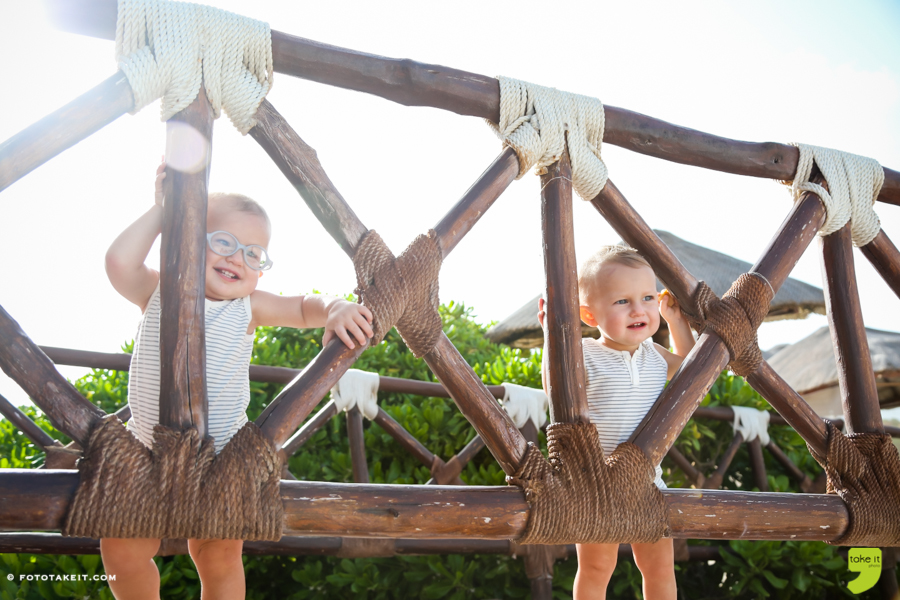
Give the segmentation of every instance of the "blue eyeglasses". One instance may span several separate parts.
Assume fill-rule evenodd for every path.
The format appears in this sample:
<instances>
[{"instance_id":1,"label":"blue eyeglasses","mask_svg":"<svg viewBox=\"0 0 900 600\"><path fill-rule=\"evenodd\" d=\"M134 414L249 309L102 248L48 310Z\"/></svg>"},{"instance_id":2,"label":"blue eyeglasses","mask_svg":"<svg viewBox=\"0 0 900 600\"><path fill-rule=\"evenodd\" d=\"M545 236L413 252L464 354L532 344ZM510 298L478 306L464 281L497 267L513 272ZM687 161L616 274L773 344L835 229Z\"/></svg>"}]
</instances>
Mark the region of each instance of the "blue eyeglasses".
<instances>
[{"instance_id":1,"label":"blue eyeglasses","mask_svg":"<svg viewBox=\"0 0 900 600\"><path fill-rule=\"evenodd\" d=\"M225 231L216 231L207 234L207 239L209 247L213 252L221 256L230 256L236 253L240 250L243 250L244 261L247 266L256 271L264 271L268 270L273 266L273 262L269 257L265 248L258 245L244 245L239 242L233 234Z\"/></svg>"}]
</instances>

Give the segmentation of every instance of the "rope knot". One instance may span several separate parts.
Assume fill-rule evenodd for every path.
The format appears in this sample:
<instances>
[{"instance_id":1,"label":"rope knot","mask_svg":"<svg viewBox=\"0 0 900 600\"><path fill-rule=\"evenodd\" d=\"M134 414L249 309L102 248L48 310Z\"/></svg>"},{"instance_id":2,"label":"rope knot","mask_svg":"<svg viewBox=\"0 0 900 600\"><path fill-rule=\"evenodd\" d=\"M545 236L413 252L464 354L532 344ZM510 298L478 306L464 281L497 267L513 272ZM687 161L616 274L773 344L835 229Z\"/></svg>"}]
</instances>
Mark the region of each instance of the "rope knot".
<instances>
[{"instance_id":1,"label":"rope knot","mask_svg":"<svg viewBox=\"0 0 900 600\"><path fill-rule=\"evenodd\" d=\"M517 152L520 168L519 179L534 165L537 175L545 174L548 166L558 161L567 147L571 162L573 188L585 200L590 201L604 188L608 176L607 169L600 156L605 124L605 114L601 100L499 76L500 92L500 124L488 123L501 139Z\"/></svg>"},{"instance_id":2,"label":"rope knot","mask_svg":"<svg viewBox=\"0 0 900 600\"><path fill-rule=\"evenodd\" d=\"M730 356L730 368L739 375L746 376L753 373L762 361L762 354L757 342L757 330L767 314L774 294L774 290L768 280L760 273L750 272L741 275L720 300L704 281L700 281L694 295L695 304L700 312L697 316L683 312L695 330L701 333L708 327L717 333L726 345Z\"/></svg>"},{"instance_id":3,"label":"rope knot","mask_svg":"<svg viewBox=\"0 0 900 600\"><path fill-rule=\"evenodd\" d=\"M395 257L379 235L371 229L363 238L353 258L358 284L356 292L360 299L372 312L374 335L372 345L378 344L392 327L396 326L403 340L418 359L431 351L443 331L438 306L439 301L438 286L442 255L434 230L417 237L399 257Z\"/></svg>"},{"instance_id":4,"label":"rope knot","mask_svg":"<svg viewBox=\"0 0 900 600\"><path fill-rule=\"evenodd\" d=\"M525 533L518 543L529 544L655 542L668 533L665 498L654 483L655 469L636 445L628 443L620 444L612 454L605 458L596 428L590 423L553 423L547 427L549 462L531 442L515 475L507 478L507 482L521 487L531 508Z\"/></svg>"}]
</instances>

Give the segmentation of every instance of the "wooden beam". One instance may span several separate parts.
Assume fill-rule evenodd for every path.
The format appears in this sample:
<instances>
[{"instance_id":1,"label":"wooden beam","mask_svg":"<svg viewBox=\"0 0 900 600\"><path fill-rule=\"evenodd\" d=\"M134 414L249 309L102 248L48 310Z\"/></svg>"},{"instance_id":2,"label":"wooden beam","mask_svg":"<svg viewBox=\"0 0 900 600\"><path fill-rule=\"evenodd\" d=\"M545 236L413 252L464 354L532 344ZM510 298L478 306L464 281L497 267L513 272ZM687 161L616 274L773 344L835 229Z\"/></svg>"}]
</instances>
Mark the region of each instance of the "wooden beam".
<instances>
[{"instance_id":1,"label":"wooden beam","mask_svg":"<svg viewBox=\"0 0 900 600\"><path fill-rule=\"evenodd\" d=\"M316 415L304 424L283 446L282 451L286 458L293 456L301 446L303 446L314 434L332 418L337 414L337 406L333 399L327 402L316 414Z\"/></svg>"},{"instance_id":2,"label":"wooden beam","mask_svg":"<svg viewBox=\"0 0 900 600\"><path fill-rule=\"evenodd\" d=\"M459 476L469 461L473 459L485 446L484 442L479 435L476 435L467 445L448 461L439 467L439 472L433 472L433 478L426 483L427 485L444 484L448 484L454 481L462 482Z\"/></svg>"},{"instance_id":3,"label":"wooden beam","mask_svg":"<svg viewBox=\"0 0 900 600\"><path fill-rule=\"evenodd\" d=\"M160 277L160 299L161 303L159 353L167 359L161 361L160 372L159 424L178 430L196 428L202 440L208 432L208 403L206 389L205 324L207 201L213 122L213 111L202 86L197 98L186 108L167 121L167 155L169 159L164 182L165 200L161 240ZM199 163L193 172L181 171L172 167L174 157L185 152L183 133L186 126L199 133L207 144L203 156L188 157Z\"/></svg>"},{"instance_id":4,"label":"wooden beam","mask_svg":"<svg viewBox=\"0 0 900 600\"><path fill-rule=\"evenodd\" d=\"M705 476L691 464L689 460L678 450L676 446L672 446L667 455L685 474L694 486L698 488L702 488L705 481Z\"/></svg>"},{"instance_id":5,"label":"wooden beam","mask_svg":"<svg viewBox=\"0 0 900 600\"><path fill-rule=\"evenodd\" d=\"M545 318L545 332L544 360L548 361L546 388L549 400L551 421L562 423L590 423L587 402L580 313L574 241L574 226L572 208L572 174L568 154L565 150L559 160L547 168L547 172L541 176L541 205L545 282L545 296L548 306Z\"/></svg>"},{"instance_id":6,"label":"wooden beam","mask_svg":"<svg viewBox=\"0 0 900 600\"><path fill-rule=\"evenodd\" d=\"M123 72L118 72L66 105L16 134L0 145L0 192L15 182L62 152L83 140L129 111L133 109L133 93Z\"/></svg>"},{"instance_id":7,"label":"wooden beam","mask_svg":"<svg viewBox=\"0 0 900 600\"><path fill-rule=\"evenodd\" d=\"M36 445L43 450L51 446L62 448L63 446L60 442L54 439L42 429L24 413L7 399L0 394L0 415L2 415Z\"/></svg>"},{"instance_id":8,"label":"wooden beam","mask_svg":"<svg viewBox=\"0 0 900 600\"><path fill-rule=\"evenodd\" d=\"M365 450L362 414L355 405L352 409L346 412L348 437L353 477L355 483L369 483L369 476Z\"/></svg>"},{"instance_id":9,"label":"wooden beam","mask_svg":"<svg viewBox=\"0 0 900 600\"><path fill-rule=\"evenodd\" d=\"M422 464L430 469L437 457L431 452L417 439L399 423L379 406L377 417L373 421L383 429L408 452Z\"/></svg>"},{"instance_id":10,"label":"wooden beam","mask_svg":"<svg viewBox=\"0 0 900 600\"><path fill-rule=\"evenodd\" d=\"M106 416L104 412L86 399L58 372L50 360L26 335L15 320L0 305L0 368L27 393L30 398L47 417L56 429L66 434L82 445L86 445L92 426Z\"/></svg>"},{"instance_id":11,"label":"wooden beam","mask_svg":"<svg viewBox=\"0 0 900 600\"><path fill-rule=\"evenodd\" d=\"M769 488L761 442L759 438L755 438L748 443L748 447L750 458L750 463L756 485L760 492L768 492Z\"/></svg>"},{"instance_id":12,"label":"wooden beam","mask_svg":"<svg viewBox=\"0 0 900 600\"><path fill-rule=\"evenodd\" d=\"M743 437L741 433L736 432L731 442L723 454L717 459L717 467L713 474L706 479L702 487L706 489L717 489L721 487L725 475L733 459L743 442Z\"/></svg>"},{"instance_id":13,"label":"wooden beam","mask_svg":"<svg viewBox=\"0 0 900 600\"><path fill-rule=\"evenodd\" d=\"M779 446L775 442L770 440L766 447L772 456L777 460L793 479L797 482L804 493L810 493L812 489L812 482L806 474L794 464Z\"/></svg>"},{"instance_id":14,"label":"wooden beam","mask_svg":"<svg viewBox=\"0 0 900 600\"><path fill-rule=\"evenodd\" d=\"M276 72L347 89L365 92L408 106L428 106L499 122L499 82L494 78L437 65L420 63L412 60L387 58L325 44L272 30L273 65ZM755 143L732 140L676 125L628 110L607 105L604 141L643 154L675 162L737 174L781 180L793 180L799 155L796 147L773 142ZM60 15L58 26L68 31L114 40L117 7L116 0L53 0L48 13ZM900 205L900 172L885 168L885 181L878 200ZM65 14L78 14L77 19L66 20Z\"/></svg>"},{"instance_id":15,"label":"wooden beam","mask_svg":"<svg viewBox=\"0 0 900 600\"><path fill-rule=\"evenodd\" d=\"M888 237L882 229L871 242L859 248L863 254L875 268L895 294L900 298L900 252Z\"/></svg>"},{"instance_id":16,"label":"wooden beam","mask_svg":"<svg viewBox=\"0 0 900 600\"><path fill-rule=\"evenodd\" d=\"M884 432L873 368L862 315L854 264L851 235L851 226L848 222L843 228L822 239L822 261L826 306L838 373L838 380L841 392L843 412L848 433L875 432Z\"/></svg>"}]
</instances>

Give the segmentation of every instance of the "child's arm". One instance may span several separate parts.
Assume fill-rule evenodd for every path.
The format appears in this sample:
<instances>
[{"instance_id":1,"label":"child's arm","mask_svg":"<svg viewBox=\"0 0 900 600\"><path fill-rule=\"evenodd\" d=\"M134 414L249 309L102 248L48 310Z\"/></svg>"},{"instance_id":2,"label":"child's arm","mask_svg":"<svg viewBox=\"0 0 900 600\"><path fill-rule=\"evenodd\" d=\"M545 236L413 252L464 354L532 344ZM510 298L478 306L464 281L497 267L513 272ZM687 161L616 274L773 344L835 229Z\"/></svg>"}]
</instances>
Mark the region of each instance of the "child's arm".
<instances>
[{"instance_id":1,"label":"child's arm","mask_svg":"<svg viewBox=\"0 0 900 600\"><path fill-rule=\"evenodd\" d=\"M281 326L297 328L311 328L326 327L322 345L326 345L335 335L350 348L354 348L354 339L362 346L374 335L371 325L373 315L367 307L338 298L321 295L291 296L281 296L257 290L250 295L253 318L250 324L250 331L259 326Z\"/></svg>"},{"instance_id":2,"label":"child's arm","mask_svg":"<svg viewBox=\"0 0 900 600\"><path fill-rule=\"evenodd\" d=\"M106 272L113 287L124 297L144 310L159 280L159 273L143 264L156 238L160 235L163 215L163 204L162 181L165 177L165 161L157 169L155 201L154 206L122 232L114 241L108 249L105 260Z\"/></svg>"},{"instance_id":3,"label":"child's arm","mask_svg":"<svg viewBox=\"0 0 900 600\"><path fill-rule=\"evenodd\" d=\"M674 353L668 351L658 346L668 365L668 371L667 376L671 379L689 352L693 349L695 342L690 326L680 310L677 300L667 289L659 294L659 311L668 324Z\"/></svg>"}]
</instances>

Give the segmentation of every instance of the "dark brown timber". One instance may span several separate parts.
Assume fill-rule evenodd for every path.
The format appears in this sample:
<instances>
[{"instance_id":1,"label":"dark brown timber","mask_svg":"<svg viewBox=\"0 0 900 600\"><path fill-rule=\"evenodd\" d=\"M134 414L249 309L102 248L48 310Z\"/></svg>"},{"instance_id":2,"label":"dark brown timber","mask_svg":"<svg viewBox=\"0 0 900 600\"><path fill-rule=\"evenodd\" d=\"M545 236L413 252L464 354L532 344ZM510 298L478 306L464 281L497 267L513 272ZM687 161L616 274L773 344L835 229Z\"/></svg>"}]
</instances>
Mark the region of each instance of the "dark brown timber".
<instances>
[{"instance_id":1,"label":"dark brown timber","mask_svg":"<svg viewBox=\"0 0 900 600\"><path fill-rule=\"evenodd\" d=\"M882 229L871 242L859 248L875 268L896 295L900 298L900 252L888 237Z\"/></svg>"},{"instance_id":2,"label":"dark brown timber","mask_svg":"<svg viewBox=\"0 0 900 600\"><path fill-rule=\"evenodd\" d=\"M7 399L0 394L0 415L2 415L21 431L25 436L42 449L44 449L50 446L62 447L61 443L50 436L24 413Z\"/></svg>"},{"instance_id":3,"label":"dark brown timber","mask_svg":"<svg viewBox=\"0 0 900 600\"><path fill-rule=\"evenodd\" d=\"M134 100L131 88L124 74L118 72L73 101L16 134L0 145L0 192L16 181L57 155L81 141L132 109Z\"/></svg>"},{"instance_id":4,"label":"dark brown timber","mask_svg":"<svg viewBox=\"0 0 900 600\"><path fill-rule=\"evenodd\" d=\"M4 309L0 305L0 368L28 394L31 399L48 418L56 429L68 435L82 445L86 444L93 425L105 416L104 412L83 397L56 369L48 357L33 343Z\"/></svg>"},{"instance_id":5,"label":"dark brown timber","mask_svg":"<svg viewBox=\"0 0 900 600\"><path fill-rule=\"evenodd\" d=\"M369 483L369 476L364 443L363 417L358 407L354 406L353 408L346 412L348 436L353 477L355 483Z\"/></svg>"},{"instance_id":6,"label":"dark brown timber","mask_svg":"<svg viewBox=\"0 0 900 600\"><path fill-rule=\"evenodd\" d=\"M449 484L456 480L469 461L473 459L485 446L484 442L479 435L476 435L460 452L442 465L438 465L437 469L432 468L433 478L426 483L428 484Z\"/></svg>"},{"instance_id":7,"label":"dark brown timber","mask_svg":"<svg viewBox=\"0 0 900 600\"><path fill-rule=\"evenodd\" d=\"M862 316L853 256L850 222L838 231L822 239L822 263L827 313L838 371L838 379L841 392L843 412L848 433L875 432L883 433L883 425L875 379Z\"/></svg>"},{"instance_id":8,"label":"dark brown timber","mask_svg":"<svg viewBox=\"0 0 900 600\"><path fill-rule=\"evenodd\" d=\"M667 456L683 471L694 485L699 488L703 487L705 480L704 475L692 465L690 461L674 446L669 451Z\"/></svg>"},{"instance_id":9,"label":"dark brown timber","mask_svg":"<svg viewBox=\"0 0 900 600\"><path fill-rule=\"evenodd\" d=\"M717 489L721 487L725 475L738 450L743 442L743 438L742 434L736 432L731 442L725 451L717 461L717 467L713 474L707 478L702 487L708 489Z\"/></svg>"},{"instance_id":10,"label":"dark brown timber","mask_svg":"<svg viewBox=\"0 0 900 600\"><path fill-rule=\"evenodd\" d=\"M794 464L779 446L775 442L770 440L769 444L765 447L770 453L782 466L788 473L800 486L801 490L805 493L809 493L812 488L812 482L806 474Z\"/></svg>"},{"instance_id":11,"label":"dark brown timber","mask_svg":"<svg viewBox=\"0 0 900 600\"><path fill-rule=\"evenodd\" d=\"M185 109L171 118L167 124L168 136L167 155L171 156L181 150L177 137L178 127L189 126L201 134L206 142L206 154L196 172L183 172L167 166L164 187L166 197L161 239L160 280L161 321L160 326L160 355L167 358L160 362L159 424L179 430L195 427L203 439L208 430L205 341L205 287L207 200L213 119L212 108L202 87L197 98Z\"/></svg>"},{"instance_id":12,"label":"dark brown timber","mask_svg":"<svg viewBox=\"0 0 900 600\"><path fill-rule=\"evenodd\" d=\"M494 78L437 65L420 63L412 60L388 58L329 45L272 30L274 68L277 72L335 86L369 93L408 106L428 106L499 122L499 82ZM621 108L605 106L606 119L604 141L640 153L680 163L737 174L781 180L793 180L799 156L796 147L773 142L755 143L732 140L683 127ZM116 0L74 0L60 4L65 10L51 6L49 13L59 15L58 26L68 31L114 40L117 7ZM900 172L885 168L885 180L879 200L900 205ZM78 19L65 19L66 14L78 14Z\"/></svg>"},{"instance_id":13,"label":"dark brown timber","mask_svg":"<svg viewBox=\"0 0 900 600\"><path fill-rule=\"evenodd\" d=\"M528 507L519 488L503 486L423 486L282 481L281 494L285 509L285 535L344 535L358 537L456 538L507 539L520 537L526 525ZM763 493L711 490L683 490L669 489L664 491L672 536L677 538L834 540L842 535L848 523L848 513L842 500L835 495ZM74 471L1 469L0 477L0 531L38 531L59 529L78 482L78 474Z\"/></svg>"},{"instance_id":14,"label":"dark brown timber","mask_svg":"<svg viewBox=\"0 0 900 600\"><path fill-rule=\"evenodd\" d=\"M526 449L526 442L508 415L459 353L445 334L442 334L432 351L424 357L429 367L447 389L462 413L478 433L502 468L508 475L515 473Z\"/></svg>"},{"instance_id":15,"label":"dark brown timber","mask_svg":"<svg viewBox=\"0 0 900 600\"><path fill-rule=\"evenodd\" d=\"M313 435L333 417L337 414L337 407L334 400L329 400L316 414L316 415L304 424L282 447L282 451L286 458L294 455L300 447L304 445Z\"/></svg>"},{"instance_id":16,"label":"dark brown timber","mask_svg":"<svg viewBox=\"0 0 900 600\"><path fill-rule=\"evenodd\" d=\"M379 406L378 414L373 421L383 429L402 446L408 452L426 467L431 468L436 456L432 453L417 439L392 417Z\"/></svg>"},{"instance_id":17,"label":"dark brown timber","mask_svg":"<svg viewBox=\"0 0 900 600\"><path fill-rule=\"evenodd\" d=\"M724 343L714 332L708 331L703 333L692 351L629 440L633 442L644 450L652 464L659 464L722 369L727 365L729 358ZM824 221L824 206L815 194L806 193L791 208L787 217L759 260L750 270L767 278L776 293Z\"/></svg>"},{"instance_id":18,"label":"dark brown timber","mask_svg":"<svg viewBox=\"0 0 900 600\"><path fill-rule=\"evenodd\" d=\"M545 297L548 305L544 326L546 332L544 356L550 363L544 368L547 374L546 389L549 398L551 421L561 423L590 422L586 394L582 347L574 237L571 170L568 154L565 150L559 160L548 167L546 174L541 176L541 204L545 281Z\"/></svg>"},{"instance_id":19,"label":"dark brown timber","mask_svg":"<svg viewBox=\"0 0 900 600\"><path fill-rule=\"evenodd\" d=\"M507 147L494 161L449 212L434 228L443 257L447 256L493 204L518 175L519 165L515 151Z\"/></svg>"},{"instance_id":20,"label":"dark brown timber","mask_svg":"<svg viewBox=\"0 0 900 600\"><path fill-rule=\"evenodd\" d=\"M353 364L359 356L368 346L356 344L352 350L335 337L322 350L292 382L286 386L255 421L265 435L272 439L277 447L281 447L291 434L306 418L341 377Z\"/></svg>"},{"instance_id":21,"label":"dark brown timber","mask_svg":"<svg viewBox=\"0 0 900 600\"><path fill-rule=\"evenodd\" d=\"M756 485L759 491L764 492L769 492L768 482L761 442L759 438L755 438L748 443L751 467Z\"/></svg>"}]
</instances>

